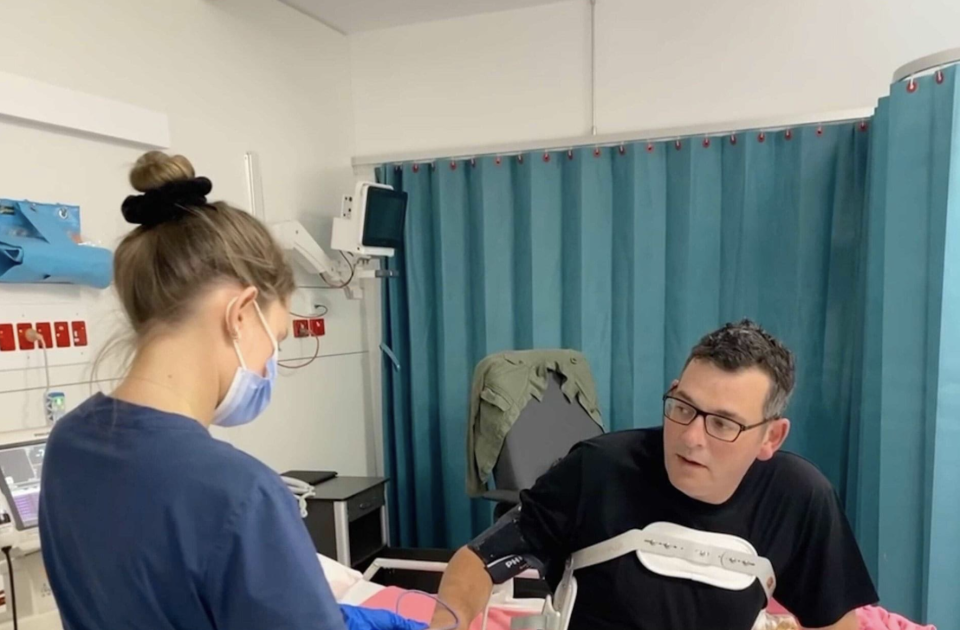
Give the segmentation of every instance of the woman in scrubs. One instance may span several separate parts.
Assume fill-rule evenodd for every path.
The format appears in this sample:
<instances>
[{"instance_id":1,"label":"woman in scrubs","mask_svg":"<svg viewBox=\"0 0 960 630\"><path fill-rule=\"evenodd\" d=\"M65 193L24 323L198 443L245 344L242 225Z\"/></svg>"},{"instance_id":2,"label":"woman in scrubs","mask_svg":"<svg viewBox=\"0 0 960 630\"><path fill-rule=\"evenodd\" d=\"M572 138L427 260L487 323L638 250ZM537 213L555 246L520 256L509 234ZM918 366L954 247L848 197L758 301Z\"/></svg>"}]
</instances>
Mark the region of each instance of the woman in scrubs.
<instances>
[{"instance_id":1,"label":"woman in scrubs","mask_svg":"<svg viewBox=\"0 0 960 630\"><path fill-rule=\"evenodd\" d=\"M49 440L44 466L40 524L43 556L65 630L342 629L345 622L325 579L294 499L277 475L264 464L210 435L209 426L235 427L253 421L269 403L277 371L278 342L287 336L288 300L295 287L291 269L265 226L250 215L220 202L207 202L211 181L197 176L187 158L152 151L137 160L129 180L140 194L127 198L122 207L124 219L137 226L116 249L114 268L116 290L134 333L134 355L127 374L112 395L96 395L58 422Z\"/></svg>"}]
</instances>

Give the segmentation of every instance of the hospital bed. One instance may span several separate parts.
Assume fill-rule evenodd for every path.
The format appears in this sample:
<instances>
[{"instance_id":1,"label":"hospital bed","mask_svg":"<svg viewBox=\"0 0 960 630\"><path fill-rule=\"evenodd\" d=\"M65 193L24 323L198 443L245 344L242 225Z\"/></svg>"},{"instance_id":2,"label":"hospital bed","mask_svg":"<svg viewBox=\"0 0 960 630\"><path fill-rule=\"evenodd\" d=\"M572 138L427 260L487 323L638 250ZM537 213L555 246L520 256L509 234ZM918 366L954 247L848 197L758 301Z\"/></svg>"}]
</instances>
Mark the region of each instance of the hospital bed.
<instances>
[{"instance_id":1,"label":"hospital bed","mask_svg":"<svg viewBox=\"0 0 960 630\"><path fill-rule=\"evenodd\" d=\"M323 556L318 555L323 570L338 603L397 611L398 602L402 616L429 623L436 603L427 597L405 596L406 589L377 583L376 579L386 571L437 574L442 574L448 565L444 562L389 558L376 558L363 574ZM515 581L511 580L505 584L497 586L492 593L487 613L473 623L470 627L477 630L509 630L511 618L535 614L543 608L544 600L540 598L519 598L515 596L514 587ZM514 578L520 580L539 580L540 576L535 571L527 571Z\"/></svg>"},{"instance_id":2,"label":"hospital bed","mask_svg":"<svg viewBox=\"0 0 960 630\"><path fill-rule=\"evenodd\" d=\"M319 560L336 599L338 603L356 606L384 609L399 613L406 617L429 623L436 603L425 597L401 601L406 589L376 583L377 576L385 571L412 572L442 574L448 563L409 559L377 558L363 574L318 554ZM519 598L515 596L515 580L539 580L540 576L536 571L528 570L502 585L495 586L486 610L482 616L471 623L470 630L510 630L510 619L540 614L544 605L544 598ZM789 615L762 615L752 630L783 630L797 627Z\"/></svg>"},{"instance_id":3,"label":"hospital bed","mask_svg":"<svg viewBox=\"0 0 960 630\"><path fill-rule=\"evenodd\" d=\"M438 574L442 574L447 568L447 563L395 558L377 558L363 574L318 553L318 558L335 597L338 603L399 612L405 617L429 623L436 602L426 597L401 601L406 589L376 583L377 577L385 571ZM540 614L545 599L533 597L515 597L515 580L540 580L540 575L536 571L528 570L502 585L495 586L486 610L482 616L471 623L470 630L510 630L510 621L514 618ZM765 614L758 618L753 630L788 630L799 628L791 616L779 610L777 614Z\"/></svg>"}]
</instances>

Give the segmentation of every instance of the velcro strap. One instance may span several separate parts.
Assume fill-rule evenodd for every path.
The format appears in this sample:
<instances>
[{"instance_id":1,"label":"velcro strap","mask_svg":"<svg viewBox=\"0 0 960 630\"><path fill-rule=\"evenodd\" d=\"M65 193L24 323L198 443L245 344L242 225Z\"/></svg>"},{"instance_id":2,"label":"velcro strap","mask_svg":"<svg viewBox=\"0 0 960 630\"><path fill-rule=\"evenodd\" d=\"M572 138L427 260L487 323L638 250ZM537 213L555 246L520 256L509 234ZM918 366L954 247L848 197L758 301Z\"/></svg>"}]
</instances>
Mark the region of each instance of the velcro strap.
<instances>
[{"instance_id":1,"label":"velcro strap","mask_svg":"<svg viewBox=\"0 0 960 630\"><path fill-rule=\"evenodd\" d=\"M772 596L776 586L775 575L771 563L765 558L714 545L709 545L666 535L638 530L631 530L609 540L593 545L573 554L571 561L574 570L596 565L610 561L633 552L638 552L684 559L694 564L705 566L716 566L731 571L752 576L758 579L769 600Z\"/></svg>"},{"instance_id":2,"label":"velcro strap","mask_svg":"<svg viewBox=\"0 0 960 630\"><path fill-rule=\"evenodd\" d=\"M510 624L511 630L556 630L559 626L560 614L555 612L550 614L545 614L512 618Z\"/></svg>"},{"instance_id":3,"label":"velcro strap","mask_svg":"<svg viewBox=\"0 0 960 630\"><path fill-rule=\"evenodd\" d=\"M511 630L566 630L561 612L554 608L552 597L546 596L541 614L521 617L516 617L511 620Z\"/></svg>"}]
</instances>

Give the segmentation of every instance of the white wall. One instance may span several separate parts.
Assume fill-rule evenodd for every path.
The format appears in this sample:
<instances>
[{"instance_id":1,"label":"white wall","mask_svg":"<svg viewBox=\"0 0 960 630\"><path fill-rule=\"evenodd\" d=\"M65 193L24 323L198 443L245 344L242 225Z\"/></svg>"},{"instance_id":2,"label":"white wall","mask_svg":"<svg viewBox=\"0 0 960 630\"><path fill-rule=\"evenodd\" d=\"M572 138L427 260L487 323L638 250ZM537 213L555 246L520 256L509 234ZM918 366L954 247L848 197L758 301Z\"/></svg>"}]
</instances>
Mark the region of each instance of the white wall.
<instances>
[{"instance_id":1,"label":"white wall","mask_svg":"<svg viewBox=\"0 0 960 630\"><path fill-rule=\"evenodd\" d=\"M168 0L160 3L117 0L0 0L0 23L5 25L0 70L167 113L170 117L174 149L189 156L215 183L215 196L244 206L243 152L254 149L260 153L268 219L301 218L322 240L341 193L351 187L350 155L541 139L583 134L589 129L589 13L586 0L357 34L346 39L274 0ZM597 120L600 133L683 124L871 106L885 92L895 66L921 55L960 44L960 4L950 0L829 1L737 0L721 3L681 0L653 4L634 0L598 0ZM275 403L259 422L223 435L278 468L323 466L347 473L376 472L379 419L379 300L373 283L364 302L347 302L339 292L312 292L299 303L319 298L331 307L321 361L281 379ZM141 150L134 147L0 121L0 196L81 204L86 235L112 246L127 229L117 207L128 191L124 175ZM43 380L40 370L0 373L0 430L40 424ZM102 341L116 318L113 297L84 290L80 299L101 322L95 339ZM61 368L52 374L73 407L87 395L89 373L80 368ZM46 299L50 294L0 287L0 302Z\"/></svg>"},{"instance_id":2,"label":"white wall","mask_svg":"<svg viewBox=\"0 0 960 630\"><path fill-rule=\"evenodd\" d=\"M585 2L570 2L519 10L355 34L350 37L356 132L356 151L360 154L468 144L505 142L579 134L589 116L587 12Z\"/></svg>"},{"instance_id":3,"label":"white wall","mask_svg":"<svg viewBox=\"0 0 960 630\"><path fill-rule=\"evenodd\" d=\"M339 211L340 195L353 187L349 159L354 149L348 41L344 38L275 0L173 0L155 1L103 0L0 0L0 21L4 31L0 70L167 113L170 117L173 149L190 157L200 173L213 179L215 197L246 206L243 154L250 149L259 152L268 220L299 218L319 235L330 229L323 217ZM354 475L373 472L372 415L367 333L361 302L348 302L339 291L311 292L330 307L322 358L306 369L281 376L273 405L262 418L248 427L217 433L277 468L327 468ZM121 219L119 204L130 191L124 178L141 149L75 135L56 133L0 120L0 197L79 203L86 237L112 247L129 228ZM0 431L41 424L42 370L0 372ZM101 343L115 326L117 303L110 292L0 288L0 302L59 299L75 295L89 308L91 318L100 321L93 338ZM88 370L81 366L53 370L54 384L66 391L71 408L83 400L90 391ZM297 354L312 353L314 346L304 344Z\"/></svg>"},{"instance_id":4,"label":"white wall","mask_svg":"<svg viewBox=\"0 0 960 630\"><path fill-rule=\"evenodd\" d=\"M641 2L636 0L597 0L597 124L600 133L869 107L886 93L894 68L920 56L960 45L960 4L952 0L758 0ZM589 133L589 12L586 0L358 34L350 37L358 155L573 136Z\"/></svg>"}]
</instances>

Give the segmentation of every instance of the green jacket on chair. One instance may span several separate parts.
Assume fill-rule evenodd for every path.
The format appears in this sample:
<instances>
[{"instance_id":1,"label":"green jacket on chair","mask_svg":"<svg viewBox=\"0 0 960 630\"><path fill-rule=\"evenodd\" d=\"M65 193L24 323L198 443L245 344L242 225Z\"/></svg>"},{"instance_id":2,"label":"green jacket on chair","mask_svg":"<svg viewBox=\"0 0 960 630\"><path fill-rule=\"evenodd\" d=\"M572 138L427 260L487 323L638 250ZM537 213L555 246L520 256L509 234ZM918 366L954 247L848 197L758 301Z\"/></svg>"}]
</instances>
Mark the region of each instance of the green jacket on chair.
<instances>
[{"instance_id":1,"label":"green jacket on chair","mask_svg":"<svg viewBox=\"0 0 960 630\"><path fill-rule=\"evenodd\" d=\"M587 360L581 353L570 350L534 350L504 352L487 357L478 364L472 383L470 413L467 430L467 494L472 497L480 497L487 489L487 483L500 454L506 436L528 403L533 399L542 401L548 384L550 370L562 376L562 391L569 401L577 401L599 426L604 427L598 406L596 388Z\"/></svg>"}]
</instances>

